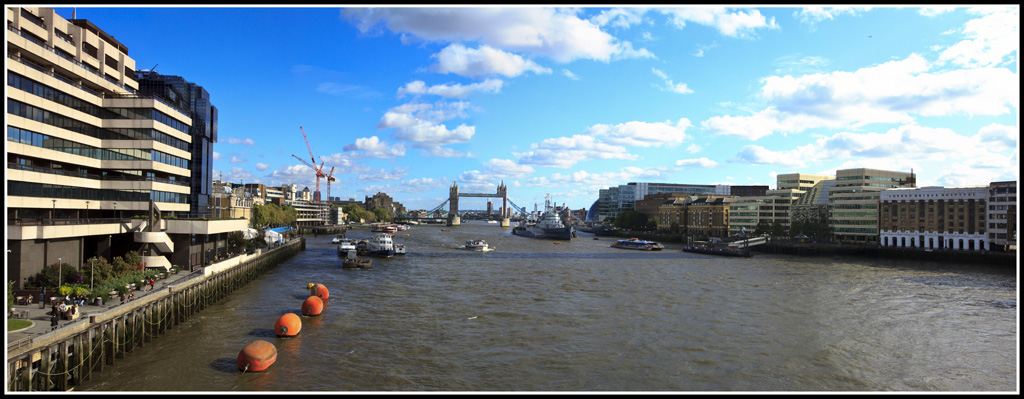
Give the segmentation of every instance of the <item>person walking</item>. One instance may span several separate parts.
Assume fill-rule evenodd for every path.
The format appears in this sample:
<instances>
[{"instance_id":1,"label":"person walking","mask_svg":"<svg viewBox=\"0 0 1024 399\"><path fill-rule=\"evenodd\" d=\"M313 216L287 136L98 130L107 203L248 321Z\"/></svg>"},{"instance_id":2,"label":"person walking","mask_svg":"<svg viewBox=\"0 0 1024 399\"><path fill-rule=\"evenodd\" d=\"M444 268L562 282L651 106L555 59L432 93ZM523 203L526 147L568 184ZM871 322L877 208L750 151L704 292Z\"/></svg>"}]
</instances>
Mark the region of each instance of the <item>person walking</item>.
<instances>
[{"instance_id":1,"label":"person walking","mask_svg":"<svg viewBox=\"0 0 1024 399\"><path fill-rule=\"evenodd\" d=\"M57 329L59 321L56 310L52 312L51 321L51 330L53 330Z\"/></svg>"}]
</instances>

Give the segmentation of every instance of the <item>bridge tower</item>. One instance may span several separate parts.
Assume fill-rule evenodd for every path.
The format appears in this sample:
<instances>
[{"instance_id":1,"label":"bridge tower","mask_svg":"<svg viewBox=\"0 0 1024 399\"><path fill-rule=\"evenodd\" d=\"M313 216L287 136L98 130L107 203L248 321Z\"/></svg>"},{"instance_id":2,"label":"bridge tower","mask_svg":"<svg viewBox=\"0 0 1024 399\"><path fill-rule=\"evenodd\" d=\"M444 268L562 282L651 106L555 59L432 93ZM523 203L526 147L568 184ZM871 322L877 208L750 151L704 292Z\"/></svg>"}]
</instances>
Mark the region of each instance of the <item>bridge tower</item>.
<instances>
[{"instance_id":1,"label":"bridge tower","mask_svg":"<svg viewBox=\"0 0 1024 399\"><path fill-rule=\"evenodd\" d=\"M458 215L459 208L458 203L459 195L459 191L457 183L453 181L453 184L450 189L450 196L449 201L450 209L447 222L447 226L457 226L461 225L461 221Z\"/></svg>"},{"instance_id":2,"label":"bridge tower","mask_svg":"<svg viewBox=\"0 0 1024 399\"><path fill-rule=\"evenodd\" d=\"M498 186L496 195L502 198L502 205L500 210L501 216L500 227L510 227L510 215L511 213L508 206L508 201L507 188L502 181Z\"/></svg>"}]
</instances>

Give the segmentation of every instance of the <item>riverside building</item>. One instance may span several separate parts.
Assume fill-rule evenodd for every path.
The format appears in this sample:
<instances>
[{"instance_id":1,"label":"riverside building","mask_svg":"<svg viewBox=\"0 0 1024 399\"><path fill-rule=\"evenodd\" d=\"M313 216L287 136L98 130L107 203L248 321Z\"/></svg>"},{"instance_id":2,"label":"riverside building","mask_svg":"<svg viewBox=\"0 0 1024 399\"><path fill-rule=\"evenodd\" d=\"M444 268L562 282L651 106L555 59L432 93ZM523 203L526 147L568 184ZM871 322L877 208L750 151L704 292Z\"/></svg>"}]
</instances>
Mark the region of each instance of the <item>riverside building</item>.
<instances>
[{"instance_id":1,"label":"riverside building","mask_svg":"<svg viewBox=\"0 0 1024 399\"><path fill-rule=\"evenodd\" d=\"M913 172L903 172L861 168L837 170L835 184L828 189L829 209L828 223L833 239L841 243L868 245L879 245L879 205L880 191L896 188L911 188L916 186L916 178Z\"/></svg>"},{"instance_id":2,"label":"riverside building","mask_svg":"<svg viewBox=\"0 0 1024 399\"><path fill-rule=\"evenodd\" d=\"M992 249L1007 251L1015 251L1017 239L1016 188L1016 181L992 182L988 188L988 201L987 220L988 240L991 244Z\"/></svg>"},{"instance_id":3,"label":"riverside building","mask_svg":"<svg viewBox=\"0 0 1024 399\"><path fill-rule=\"evenodd\" d=\"M192 141L190 113L159 97L140 94L134 61L128 54L128 48L87 20L64 18L48 7L6 7L8 61L4 64L7 77L7 210L8 278L15 282L16 289L45 266L60 262L79 269L93 255L110 259L138 249L146 267L203 266L225 252L227 232L246 229L248 220L216 222L162 219L166 216L190 214Z\"/></svg>"},{"instance_id":4,"label":"riverside building","mask_svg":"<svg viewBox=\"0 0 1024 399\"><path fill-rule=\"evenodd\" d=\"M989 186L975 187L938 187L904 188L884 190L879 193L879 223L880 245L886 247L978 251L989 250L991 245L987 233L987 202L989 194Z\"/></svg>"},{"instance_id":5,"label":"riverside building","mask_svg":"<svg viewBox=\"0 0 1024 399\"><path fill-rule=\"evenodd\" d=\"M785 230L789 228L791 220L791 205L809 190L822 181L832 179L832 177L799 173L777 175L776 190L768 190L763 196L738 197L729 204L731 215L729 227L729 235L746 234L751 234L757 231L770 231L773 227L778 226Z\"/></svg>"}]
</instances>

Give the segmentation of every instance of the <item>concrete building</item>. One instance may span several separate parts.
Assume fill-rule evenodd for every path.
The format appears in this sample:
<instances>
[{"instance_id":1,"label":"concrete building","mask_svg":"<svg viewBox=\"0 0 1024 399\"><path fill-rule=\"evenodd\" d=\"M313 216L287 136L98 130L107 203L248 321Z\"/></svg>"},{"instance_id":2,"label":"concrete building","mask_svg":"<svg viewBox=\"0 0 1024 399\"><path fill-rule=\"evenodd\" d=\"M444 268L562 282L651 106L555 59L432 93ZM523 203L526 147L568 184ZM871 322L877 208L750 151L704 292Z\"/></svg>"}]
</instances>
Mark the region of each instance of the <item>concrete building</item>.
<instances>
[{"instance_id":1,"label":"concrete building","mask_svg":"<svg viewBox=\"0 0 1024 399\"><path fill-rule=\"evenodd\" d=\"M77 268L94 255L110 259L132 250L139 251L147 267L201 266L210 260L202 254L216 255L225 242L227 232L247 228L247 221L202 222L178 219L167 220L162 217L190 213L192 141L190 112L155 96L140 94L135 62L128 54L128 48L87 20L65 19L48 7L6 7L7 17L7 151L8 278L18 287L46 266L60 261ZM191 258L192 250L200 254Z\"/></svg>"},{"instance_id":2,"label":"concrete building","mask_svg":"<svg viewBox=\"0 0 1024 399\"><path fill-rule=\"evenodd\" d=\"M253 195L242 185L216 180L212 182L214 188L211 194L211 217L220 218L240 218L248 220L252 220L252 211L254 203Z\"/></svg>"},{"instance_id":3,"label":"concrete building","mask_svg":"<svg viewBox=\"0 0 1024 399\"><path fill-rule=\"evenodd\" d=\"M886 247L980 251L991 249L987 234L987 204L989 193L989 186L975 187L931 187L890 189L879 192L879 242L881 246Z\"/></svg>"},{"instance_id":4,"label":"concrete building","mask_svg":"<svg viewBox=\"0 0 1024 399\"><path fill-rule=\"evenodd\" d=\"M993 250L1016 251L1017 234L1016 193L1017 181L992 182L988 188L988 203L987 218L988 240L991 244Z\"/></svg>"},{"instance_id":5,"label":"concrete building","mask_svg":"<svg viewBox=\"0 0 1024 399\"><path fill-rule=\"evenodd\" d=\"M833 240L843 243L873 245L879 245L879 200L881 191L896 188L912 188L916 186L916 178L913 172L903 172L861 168L837 170L835 184L829 190L829 227Z\"/></svg>"}]
</instances>

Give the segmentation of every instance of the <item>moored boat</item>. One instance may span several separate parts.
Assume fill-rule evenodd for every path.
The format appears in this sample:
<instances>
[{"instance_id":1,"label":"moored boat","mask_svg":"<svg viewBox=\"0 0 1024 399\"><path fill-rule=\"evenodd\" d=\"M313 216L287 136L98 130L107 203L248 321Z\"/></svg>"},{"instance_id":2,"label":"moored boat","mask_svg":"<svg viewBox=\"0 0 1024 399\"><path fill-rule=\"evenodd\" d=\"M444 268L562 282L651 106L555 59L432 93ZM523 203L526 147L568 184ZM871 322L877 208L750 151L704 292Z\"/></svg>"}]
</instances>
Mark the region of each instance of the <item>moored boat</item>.
<instances>
[{"instance_id":1,"label":"moored boat","mask_svg":"<svg viewBox=\"0 0 1024 399\"><path fill-rule=\"evenodd\" d=\"M636 238L630 238L628 239L621 239L612 244L611 247L623 249L655 251L664 249L664 246L658 242L643 240Z\"/></svg>"},{"instance_id":2,"label":"moored boat","mask_svg":"<svg viewBox=\"0 0 1024 399\"><path fill-rule=\"evenodd\" d=\"M394 256L395 253L392 235L387 233L376 234L371 240L368 241L367 246L368 254L373 256L387 258Z\"/></svg>"},{"instance_id":3,"label":"moored boat","mask_svg":"<svg viewBox=\"0 0 1024 399\"><path fill-rule=\"evenodd\" d=\"M576 233L574 227L565 225L555 210L550 204L550 200L546 197L545 204L545 210L540 219L534 223L524 220L512 229L513 234L525 237L564 240L570 240L576 237Z\"/></svg>"},{"instance_id":4,"label":"moored boat","mask_svg":"<svg viewBox=\"0 0 1024 399\"><path fill-rule=\"evenodd\" d=\"M357 250L356 244L350 239L346 238L342 238L338 243L337 247L338 255L343 257L347 257L349 253L353 253L353 257L356 254Z\"/></svg>"}]
</instances>

